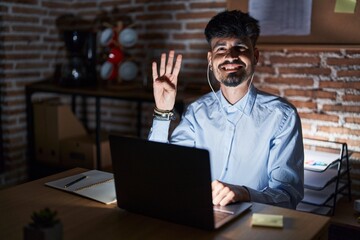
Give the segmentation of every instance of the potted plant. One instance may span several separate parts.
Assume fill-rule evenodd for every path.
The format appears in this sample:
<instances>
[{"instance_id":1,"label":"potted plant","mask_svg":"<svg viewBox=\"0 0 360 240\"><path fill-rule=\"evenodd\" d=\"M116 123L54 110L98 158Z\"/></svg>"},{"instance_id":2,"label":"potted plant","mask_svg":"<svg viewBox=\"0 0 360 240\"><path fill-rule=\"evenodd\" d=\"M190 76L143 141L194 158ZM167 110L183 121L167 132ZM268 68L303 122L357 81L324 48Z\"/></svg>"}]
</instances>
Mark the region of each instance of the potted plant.
<instances>
[{"instance_id":1,"label":"potted plant","mask_svg":"<svg viewBox=\"0 0 360 240\"><path fill-rule=\"evenodd\" d=\"M62 225L60 221L57 217L57 212L53 211L48 208L45 208L37 212L33 212L31 216L32 221L24 227L24 240L61 240L63 236L63 232Z\"/></svg>"}]
</instances>

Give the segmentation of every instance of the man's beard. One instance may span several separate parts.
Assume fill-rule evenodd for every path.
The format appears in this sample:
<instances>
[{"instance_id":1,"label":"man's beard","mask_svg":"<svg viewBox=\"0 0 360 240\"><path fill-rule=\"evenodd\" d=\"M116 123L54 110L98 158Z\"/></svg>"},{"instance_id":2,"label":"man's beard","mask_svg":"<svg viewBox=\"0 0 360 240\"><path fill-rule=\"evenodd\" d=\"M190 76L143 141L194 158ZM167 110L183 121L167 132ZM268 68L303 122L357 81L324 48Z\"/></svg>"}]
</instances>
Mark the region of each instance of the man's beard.
<instances>
[{"instance_id":1,"label":"man's beard","mask_svg":"<svg viewBox=\"0 0 360 240\"><path fill-rule=\"evenodd\" d=\"M239 85L247 80L248 76L247 72L244 70L240 72L235 72L229 73L225 79L222 79L220 80L225 86L230 87L235 87Z\"/></svg>"}]
</instances>

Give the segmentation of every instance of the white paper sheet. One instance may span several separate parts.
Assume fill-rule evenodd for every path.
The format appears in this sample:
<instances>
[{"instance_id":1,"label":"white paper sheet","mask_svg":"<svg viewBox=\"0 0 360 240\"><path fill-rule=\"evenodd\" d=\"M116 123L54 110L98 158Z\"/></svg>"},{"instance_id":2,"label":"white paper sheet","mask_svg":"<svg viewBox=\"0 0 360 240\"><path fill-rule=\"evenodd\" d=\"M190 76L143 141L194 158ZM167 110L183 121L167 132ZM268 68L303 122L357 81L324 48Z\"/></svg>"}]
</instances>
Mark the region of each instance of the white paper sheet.
<instances>
[{"instance_id":1,"label":"white paper sheet","mask_svg":"<svg viewBox=\"0 0 360 240\"><path fill-rule=\"evenodd\" d=\"M309 35L311 31L311 22L312 0L249 0L249 14L258 20L261 28L260 34L261 36L282 35Z\"/></svg>"}]
</instances>

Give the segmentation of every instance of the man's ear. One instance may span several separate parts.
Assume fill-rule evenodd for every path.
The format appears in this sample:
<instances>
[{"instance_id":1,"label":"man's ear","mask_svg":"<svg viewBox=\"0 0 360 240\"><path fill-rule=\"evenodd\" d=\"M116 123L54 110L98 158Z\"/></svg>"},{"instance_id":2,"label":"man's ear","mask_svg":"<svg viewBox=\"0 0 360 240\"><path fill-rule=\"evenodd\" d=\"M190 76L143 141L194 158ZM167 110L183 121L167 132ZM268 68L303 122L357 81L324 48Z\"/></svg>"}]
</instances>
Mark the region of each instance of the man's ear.
<instances>
[{"instance_id":1,"label":"man's ear","mask_svg":"<svg viewBox=\"0 0 360 240\"><path fill-rule=\"evenodd\" d=\"M210 65L212 64L212 56L211 52L208 52L207 57L209 66Z\"/></svg>"}]
</instances>

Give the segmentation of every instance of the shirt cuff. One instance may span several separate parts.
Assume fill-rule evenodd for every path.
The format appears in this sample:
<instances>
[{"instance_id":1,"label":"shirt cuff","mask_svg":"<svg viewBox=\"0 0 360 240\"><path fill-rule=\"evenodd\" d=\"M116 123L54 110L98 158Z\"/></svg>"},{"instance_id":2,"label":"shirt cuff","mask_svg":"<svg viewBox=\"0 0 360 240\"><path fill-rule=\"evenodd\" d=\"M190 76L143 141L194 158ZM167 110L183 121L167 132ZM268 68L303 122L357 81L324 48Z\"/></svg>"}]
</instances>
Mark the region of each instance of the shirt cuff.
<instances>
[{"instance_id":1,"label":"shirt cuff","mask_svg":"<svg viewBox=\"0 0 360 240\"><path fill-rule=\"evenodd\" d=\"M264 202L264 195L263 193L248 187L245 187L249 194L250 200L252 202Z\"/></svg>"},{"instance_id":2,"label":"shirt cuff","mask_svg":"<svg viewBox=\"0 0 360 240\"><path fill-rule=\"evenodd\" d=\"M168 137L171 120L167 121L153 119L152 127L150 131L149 138L149 140L153 141L162 142L168 142Z\"/></svg>"}]
</instances>

